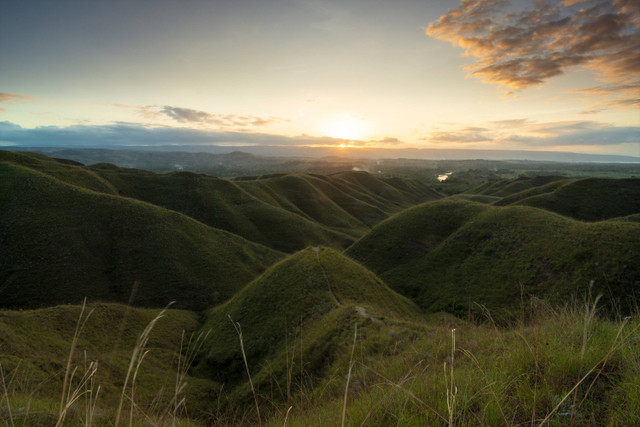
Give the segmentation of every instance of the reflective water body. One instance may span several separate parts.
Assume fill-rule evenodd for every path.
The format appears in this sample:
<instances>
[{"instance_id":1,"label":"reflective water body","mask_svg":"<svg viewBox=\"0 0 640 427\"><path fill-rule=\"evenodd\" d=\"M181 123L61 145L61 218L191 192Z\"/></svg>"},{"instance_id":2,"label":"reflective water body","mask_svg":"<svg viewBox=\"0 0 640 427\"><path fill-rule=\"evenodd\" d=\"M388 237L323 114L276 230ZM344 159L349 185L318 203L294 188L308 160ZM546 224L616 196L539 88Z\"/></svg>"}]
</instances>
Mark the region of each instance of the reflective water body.
<instances>
[{"instance_id":1,"label":"reflective water body","mask_svg":"<svg viewBox=\"0 0 640 427\"><path fill-rule=\"evenodd\" d=\"M439 182L442 182L446 180L452 173L453 172L449 172L438 176L437 178Z\"/></svg>"}]
</instances>

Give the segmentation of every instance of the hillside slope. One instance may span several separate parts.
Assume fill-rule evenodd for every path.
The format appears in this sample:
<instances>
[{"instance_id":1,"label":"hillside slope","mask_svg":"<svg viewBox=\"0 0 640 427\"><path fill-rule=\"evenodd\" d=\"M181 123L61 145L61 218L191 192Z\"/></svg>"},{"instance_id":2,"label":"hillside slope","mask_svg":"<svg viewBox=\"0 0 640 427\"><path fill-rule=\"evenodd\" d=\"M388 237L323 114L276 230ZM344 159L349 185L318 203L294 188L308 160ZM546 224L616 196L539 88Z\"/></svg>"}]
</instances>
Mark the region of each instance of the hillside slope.
<instances>
[{"instance_id":1,"label":"hillside slope","mask_svg":"<svg viewBox=\"0 0 640 427\"><path fill-rule=\"evenodd\" d=\"M355 239L352 230L347 230L348 234L337 231L290 211L273 206L246 192L238 183L205 175L188 172L176 172L164 174L158 174L142 170L117 168L111 165L97 164L89 168L107 181L122 195L140 200L183 213L209 226L225 230L269 247L288 252L299 249L313 243L321 243L340 248L348 245Z\"/></svg>"},{"instance_id":2,"label":"hillside slope","mask_svg":"<svg viewBox=\"0 0 640 427\"><path fill-rule=\"evenodd\" d=\"M248 239L285 252L293 252L311 244L321 244L339 249L343 249L369 230L373 225L390 215L414 204L441 198L438 193L417 181L396 179L383 180L372 176L365 172L346 172L327 176L304 174L292 174L247 178L232 181L189 172L177 172L161 174L138 170L117 168L111 165L98 164L88 168L115 187L119 194L141 200L184 213L208 225L228 231Z\"/></svg>"},{"instance_id":3,"label":"hillside slope","mask_svg":"<svg viewBox=\"0 0 640 427\"><path fill-rule=\"evenodd\" d=\"M252 370L259 370L257 382L268 380L268 372L263 370L268 360L272 375L283 373L285 362L282 357L287 350L287 342L295 339L296 334L300 334L297 339L305 342L298 351L302 352L307 373L314 375L320 373L331 363L339 343L349 342L349 334L354 322L376 324L378 328L395 319L413 319L418 315L418 309L412 302L390 290L380 279L360 265L330 248L308 248L290 256L270 268L226 303L206 312L203 330L212 330L206 350L197 371L201 375L216 379L223 374L226 379L242 379L244 369L237 335L231 321L238 323L242 329L247 360Z\"/></svg>"},{"instance_id":4,"label":"hillside slope","mask_svg":"<svg viewBox=\"0 0 640 427\"><path fill-rule=\"evenodd\" d=\"M107 194L129 197L182 213L212 227L221 229L280 251L293 252L307 246L319 244L343 250L378 222L392 214L412 205L442 197L439 193L417 181L409 179L381 179L364 172L343 172L330 175L293 174L258 177L247 177L233 181L190 172L173 172L160 174L143 170L122 168L109 164L100 163L87 167L73 161L51 158L34 153L0 151L0 161L16 165L36 171L68 184Z\"/></svg>"},{"instance_id":5,"label":"hillside slope","mask_svg":"<svg viewBox=\"0 0 640 427\"><path fill-rule=\"evenodd\" d=\"M623 179L588 178L584 179L564 181L564 184L556 187L543 188L548 191L537 194L522 194L515 200L501 200L497 205L515 204L540 208L573 218L585 221L596 221L640 213L640 179Z\"/></svg>"},{"instance_id":6,"label":"hillside slope","mask_svg":"<svg viewBox=\"0 0 640 427\"><path fill-rule=\"evenodd\" d=\"M484 304L491 310L513 312L518 309L521 296L534 295L554 303L560 303L573 297L582 298L588 291L587 283L594 280L594 293L602 293L609 302L617 305L617 309L627 312L633 308L633 298L639 298L640 266L637 261L640 256L640 225L633 222L611 221L588 223L573 220L539 209L524 206L494 207L458 200L446 200L420 205L392 217L380 224L345 252L373 270L395 290L411 298L420 306L429 311L467 312L474 302Z\"/></svg>"},{"instance_id":7,"label":"hillside slope","mask_svg":"<svg viewBox=\"0 0 640 427\"><path fill-rule=\"evenodd\" d=\"M184 215L135 200L89 190L65 183L51 176L14 163L0 162L0 277L0 306L5 307L28 307L81 302L85 296L92 300L127 302L145 306L163 306L175 299L177 307L201 309L223 301L281 257L281 253L218 229L211 228Z\"/></svg>"}]
</instances>

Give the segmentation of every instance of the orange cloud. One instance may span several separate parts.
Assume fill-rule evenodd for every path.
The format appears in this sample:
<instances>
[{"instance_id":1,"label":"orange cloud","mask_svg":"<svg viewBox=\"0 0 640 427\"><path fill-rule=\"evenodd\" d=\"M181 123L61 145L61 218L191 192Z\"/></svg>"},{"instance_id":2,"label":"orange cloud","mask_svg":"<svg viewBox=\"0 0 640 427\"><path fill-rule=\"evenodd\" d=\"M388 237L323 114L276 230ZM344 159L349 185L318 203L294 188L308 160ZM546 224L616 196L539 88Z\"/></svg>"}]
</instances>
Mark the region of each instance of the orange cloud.
<instances>
[{"instance_id":1,"label":"orange cloud","mask_svg":"<svg viewBox=\"0 0 640 427\"><path fill-rule=\"evenodd\" d=\"M26 95L12 94L8 93L0 93L0 103L7 103L11 104L28 102L34 99L35 99L35 97Z\"/></svg>"},{"instance_id":2,"label":"orange cloud","mask_svg":"<svg viewBox=\"0 0 640 427\"><path fill-rule=\"evenodd\" d=\"M513 90L520 90L543 83L550 78L560 75L575 67L581 67L594 72L599 80L610 85L601 87L601 92L617 91L615 104L638 105L637 100L620 98L621 91L615 87L640 88L640 2L633 0L598 1L594 0L567 0L554 4L536 1L534 7L517 13L507 13L508 2L500 0L463 0L458 7L449 11L427 27L426 35L449 42L464 49L464 55L474 57L476 61L466 67L469 75L488 83L497 84Z\"/></svg>"}]
</instances>

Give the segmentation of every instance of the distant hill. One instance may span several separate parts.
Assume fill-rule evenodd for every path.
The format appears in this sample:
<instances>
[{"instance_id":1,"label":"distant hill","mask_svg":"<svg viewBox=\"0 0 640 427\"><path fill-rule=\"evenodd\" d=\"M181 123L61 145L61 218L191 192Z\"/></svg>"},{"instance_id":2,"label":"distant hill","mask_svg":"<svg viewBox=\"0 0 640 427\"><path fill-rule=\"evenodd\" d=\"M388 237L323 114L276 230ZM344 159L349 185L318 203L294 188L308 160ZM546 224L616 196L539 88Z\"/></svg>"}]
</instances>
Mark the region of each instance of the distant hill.
<instances>
[{"instance_id":1,"label":"distant hill","mask_svg":"<svg viewBox=\"0 0 640 427\"><path fill-rule=\"evenodd\" d=\"M87 167L72 162L50 158L40 154L0 151L0 161L17 164L42 173L72 185L104 193L132 198L182 213L212 227L219 228L280 251L293 252L309 245L318 244L344 249L378 222L392 214L412 205L443 197L427 185L414 180L397 178L381 179L364 172L344 172L327 176L306 174L284 174L261 177L248 177L234 181L191 172L174 172L161 174L135 169L122 168L109 164L100 163ZM243 158L243 152L234 154Z\"/></svg>"},{"instance_id":2,"label":"distant hill","mask_svg":"<svg viewBox=\"0 0 640 427\"><path fill-rule=\"evenodd\" d=\"M504 199L495 203L498 205L515 204L540 208L566 216L586 221L595 221L640 213L640 179L621 179L585 178L587 179L556 181L555 185L546 186L541 188L540 194L522 193L514 194L511 199Z\"/></svg>"},{"instance_id":3,"label":"distant hill","mask_svg":"<svg viewBox=\"0 0 640 427\"><path fill-rule=\"evenodd\" d=\"M241 325L247 358L253 370L263 368L265 360L269 360L273 369L283 370L283 366L273 366L274 360L281 357L287 350L287 340L294 340L294 330L302 334L304 358L307 372L319 373L330 363L337 345L347 339L355 320L383 323L385 318L396 319L414 319L419 311L412 302L390 290L378 277L357 263L331 249L318 247L304 249L273 266L226 303L206 312L203 330L212 330L206 350L196 371L201 375L216 378L223 374L228 379L234 377L241 380L244 370L237 334L229 318ZM257 376L265 376L267 371Z\"/></svg>"},{"instance_id":4,"label":"distant hill","mask_svg":"<svg viewBox=\"0 0 640 427\"><path fill-rule=\"evenodd\" d=\"M109 144L101 146L93 144L94 149L76 145L52 147L45 144L39 147L32 145L6 147L12 150L33 150L57 157L65 157L85 163L91 163L88 159L98 162L107 162L123 164L119 161L139 162L128 167L148 168L162 164L173 165L161 154L179 153L182 159L192 163L202 163L206 155L208 163L218 155L226 155L239 150L255 156L302 158L340 157L344 159L378 159L383 158L449 160L481 159L495 161L517 161L562 162L574 163L579 162L611 162L640 163L640 157L632 156L592 154L550 151L445 149L389 148L385 149L363 147L350 151L339 147L318 147L283 145L257 145L253 146L245 145L234 146L196 145L137 146L131 145L121 146ZM150 154L156 154L156 158Z\"/></svg>"},{"instance_id":5,"label":"distant hill","mask_svg":"<svg viewBox=\"0 0 640 427\"><path fill-rule=\"evenodd\" d=\"M340 248L349 245L356 236L337 231L295 213L271 205L251 195L235 182L190 172L177 172L166 174L159 174L133 169L122 169L107 165L98 164L89 168L116 188L120 195L137 199L183 213L207 225L222 229L270 247L289 252L313 243L324 243Z\"/></svg>"},{"instance_id":6,"label":"distant hill","mask_svg":"<svg viewBox=\"0 0 640 427\"><path fill-rule=\"evenodd\" d=\"M138 199L184 213L210 226L222 229L278 250L292 252L311 244L322 244L342 249L366 232L374 224L406 207L425 201L441 198L438 193L425 185L412 180L382 180L363 172L351 172L327 176L303 174L290 174L248 178L232 181L190 172L178 172L160 174L134 169L122 169L110 165L98 164L87 168L109 183L121 195Z\"/></svg>"},{"instance_id":7,"label":"distant hill","mask_svg":"<svg viewBox=\"0 0 640 427\"><path fill-rule=\"evenodd\" d=\"M542 175L540 176L534 176L530 177L526 176L510 180L504 179L493 182L488 182L484 183L474 191L473 189L469 192L491 196L504 197L542 186L560 180L566 179L566 177L549 175Z\"/></svg>"},{"instance_id":8,"label":"distant hill","mask_svg":"<svg viewBox=\"0 0 640 427\"><path fill-rule=\"evenodd\" d=\"M43 173L14 161L0 161L0 307L28 307L81 302L85 296L92 300L125 302L145 306L163 306L175 299L177 307L201 309L223 301L281 257L281 253L221 230L215 229L177 212L132 199L86 189L103 185L105 190L113 190L108 183L84 169Z\"/></svg>"},{"instance_id":9,"label":"distant hill","mask_svg":"<svg viewBox=\"0 0 640 427\"><path fill-rule=\"evenodd\" d=\"M461 200L444 200L420 205L397 214L378 225L346 251L348 255L374 271L395 290L411 298L420 306L429 311L466 312L474 301L498 312L513 312L518 306L521 296L533 295L557 303L586 295L590 280L595 282L594 294L599 292L620 310L630 310L639 294L640 276L640 226L635 222L609 221L586 223L569 219L547 211L526 206L493 207Z\"/></svg>"}]
</instances>

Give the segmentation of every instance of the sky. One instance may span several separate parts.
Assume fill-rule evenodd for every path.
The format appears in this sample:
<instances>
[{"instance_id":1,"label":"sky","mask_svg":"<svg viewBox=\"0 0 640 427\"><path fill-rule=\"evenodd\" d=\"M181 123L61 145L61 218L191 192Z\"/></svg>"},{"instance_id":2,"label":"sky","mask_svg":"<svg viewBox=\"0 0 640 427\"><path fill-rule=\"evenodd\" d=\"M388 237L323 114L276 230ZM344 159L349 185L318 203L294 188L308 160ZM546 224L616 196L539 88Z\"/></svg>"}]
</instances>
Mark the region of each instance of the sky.
<instances>
[{"instance_id":1,"label":"sky","mask_svg":"<svg viewBox=\"0 0 640 427\"><path fill-rule=\"evenodd\" d=\"M476 0L450 1L402 0L108 0L0 0L0 145L101 147L135 145L226 145L335 146L354 151L359 147L535 150L640 156L640 3L636 0L594 0L528 1Z\"/></svg>"}]
</instances>

